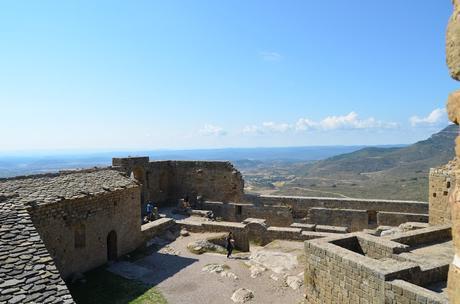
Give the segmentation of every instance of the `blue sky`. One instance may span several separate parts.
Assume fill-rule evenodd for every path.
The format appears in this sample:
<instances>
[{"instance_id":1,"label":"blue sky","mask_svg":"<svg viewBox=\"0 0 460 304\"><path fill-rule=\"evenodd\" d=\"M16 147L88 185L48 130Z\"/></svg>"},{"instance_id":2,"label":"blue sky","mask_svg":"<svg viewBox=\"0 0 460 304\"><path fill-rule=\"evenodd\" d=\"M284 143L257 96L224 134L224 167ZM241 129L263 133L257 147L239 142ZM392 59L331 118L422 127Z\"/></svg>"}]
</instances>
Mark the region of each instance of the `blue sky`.
<instances>
[{"instance_id":1,"label":"blue sky","mask_svg":"<svg viewBox=\"0 0 460 304\"><path fill-rule=\"evenodd\" d=\"M0 151L50 149L137 149L379 144L410 143L424 138L447 125L444 106L447 95L459 86L449 77L445 64L444 34L451 7L451 0L414 0L242 1L0 1Z\"/></svg>"}]
</instances>

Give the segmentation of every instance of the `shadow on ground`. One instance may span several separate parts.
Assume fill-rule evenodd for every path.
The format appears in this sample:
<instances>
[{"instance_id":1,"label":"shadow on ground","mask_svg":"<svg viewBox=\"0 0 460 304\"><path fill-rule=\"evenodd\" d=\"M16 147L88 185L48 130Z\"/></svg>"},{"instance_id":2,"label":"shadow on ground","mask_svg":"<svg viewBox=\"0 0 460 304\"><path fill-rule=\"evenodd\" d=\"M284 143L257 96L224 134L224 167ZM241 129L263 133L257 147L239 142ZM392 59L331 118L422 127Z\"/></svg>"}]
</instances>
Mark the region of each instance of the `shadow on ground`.
<instances>
[{"instance_id":1,"label":"shadow on ground","mask_svg":"<svg viewBox=\"0 0 460 304\"><path fill-rule=\"evenodd\" d=\"M123 304L127 303L138 304L162 304L167 303L164 297L155 288L156 285L197 261L196 259L181 257L174 255L153 252L151 255L144 257L136 262L120 261L109 266L107 265L85 273L85 280L72 284L68 284L69 289L74 299L77 304L101 304L110 303Z\"/></svg>"}]
</instances>

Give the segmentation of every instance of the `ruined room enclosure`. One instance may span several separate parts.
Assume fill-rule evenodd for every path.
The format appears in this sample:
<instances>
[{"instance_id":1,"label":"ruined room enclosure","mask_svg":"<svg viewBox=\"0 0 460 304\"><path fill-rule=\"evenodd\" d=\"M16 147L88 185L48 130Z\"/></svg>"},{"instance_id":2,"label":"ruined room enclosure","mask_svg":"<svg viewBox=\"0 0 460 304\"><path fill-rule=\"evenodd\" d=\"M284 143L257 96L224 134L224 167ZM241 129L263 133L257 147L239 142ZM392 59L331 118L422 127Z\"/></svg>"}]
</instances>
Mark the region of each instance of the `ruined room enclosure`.
<instances>
[{"instance_id":1,"label":"ruined room enclosure","mask_svg":"<svg viewBox=\"0 0 460 304\"><path fill-rule=\"evenodd\" d=\"M305 281L307 293L307 303L321 303L329 299L338 303L357 303L361 301L373 301L380 299L378 303L409 303L416 300L423 301L418 303L448 303L446 292L445 293L448 270L453 254L451 235L451 229L449 225L443 225L416 229L387 236L379 237L362 232L353 233L337 237L328 237L311 241L305 243L307 266L305 274Z\"/></svg>"}]
</instances>

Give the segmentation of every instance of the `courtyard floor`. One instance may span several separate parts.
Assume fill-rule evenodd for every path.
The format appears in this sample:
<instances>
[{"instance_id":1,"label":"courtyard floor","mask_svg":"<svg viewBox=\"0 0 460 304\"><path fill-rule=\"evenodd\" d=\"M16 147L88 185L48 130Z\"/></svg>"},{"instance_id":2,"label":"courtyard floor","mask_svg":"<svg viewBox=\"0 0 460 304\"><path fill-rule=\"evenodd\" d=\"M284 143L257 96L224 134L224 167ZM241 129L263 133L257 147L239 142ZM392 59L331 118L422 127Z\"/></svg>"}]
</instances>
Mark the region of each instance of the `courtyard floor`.
<instances>
[{"instance_id":1,"label":"courtyard floor","mask_svg":"<svg viewBox=\"0 0 460 304\"><path fill-rule=\"evenodd\" d=\"M254 297L249 303L277 303L296 304L301 302L303 297L303 287L301 286L296 290L286 284L286 280L296 283L303 277L304 262L302 242L280 241L273 242L264 247L256 246L251 246L251 253L238 253L231 259L227 259L225 255L210 253L198 255L192 253L187 249L187 245L194 241L200 240L213 235L208 232L203 234L191 234L187 237L180 237L172 242L141 256L132 256L130 260L121 261L110 266L108 270L117 275L134 282L140 282L148 288L155 288L171 304L188 303L193 304L220 303L218 304L235 303L230 299L235 290L243 288L253 291ZM211 267L215 265L224 266L224 273L203 271L206 266Z\"/></svg>"}]
</instances>

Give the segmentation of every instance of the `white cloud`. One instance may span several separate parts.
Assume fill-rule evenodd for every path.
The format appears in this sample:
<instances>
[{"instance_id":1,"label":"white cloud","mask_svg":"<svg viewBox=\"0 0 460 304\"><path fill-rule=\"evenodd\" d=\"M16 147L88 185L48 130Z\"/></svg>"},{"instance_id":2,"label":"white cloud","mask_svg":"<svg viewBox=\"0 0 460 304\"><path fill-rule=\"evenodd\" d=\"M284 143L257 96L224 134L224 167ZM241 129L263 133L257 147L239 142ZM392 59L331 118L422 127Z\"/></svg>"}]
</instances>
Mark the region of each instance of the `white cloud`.
<instances>
[{"instance_id":1,"label":"white cloud","mask_svg":"<svg viewBox=\"0 0 460 304\"><path fill-rule=\"evenodd\" d=\"M425 117L420 117L415 115L411 117L410 117L409 121L413 127L421 125L435 125L446 122L446 118L447 118L445 109L437 108L436 107L429 115Z\"/></svg>"},{"instance_id":2,"label":"white cloud","mask_svg":"<svg viewBox=\"0 0 460 304\"><path fill-rule=\"evenodd\" d=\"M272 132L276 132L283 133L289 130L291 127L289 124L283 123L278 124L273 122L264 122L262 125L264 129L266 129Z\"/></svg>"},{"instance_id":3,"label":"white cloud","mask_svg":"<svg viewBox=\"0 0 460 304\"><path fill-rule=\"evenodd\" d=\"M385 122L377 120L373 117L370 117L365 119L361 119L356 112L350 112L349 114L340 116L329 116L325 118L320 121L314 121L307 118L300 118L296 123L295 128L297 131L312 130L326 130L349 129L361 129L384 128L392 128L397 127L397 124L393 122Z\"/></svg>"},{"instance_id":4,"label":"white cloud","mask_svg":"<svg viewBox=\"0 0 460 304\"><path fill-rule=\"evenodd\" d=\"M348 129L360 129L383 128L389 128L396 127L398 124L380 121L376 120L373 116L365 119L360 119L356 112L350 112L349 114L341 116L330 116L320 121L319 125L320 129L325 130Z\"/></svg>"},{"instance_id":5,"label":"white cloud","mask_svg":"<svg viewBox=\"0 0 460 304\"><path fill-rule=\"evenodd\" d=\"M285 123L263 122L260 126L254 125L247 126L243 128L242 132L248 134L259 134L278 133L284 133L293 128L292 127L292 126L286 123Z\"/></svg>"},{"instance_id":6,"label":"white cloud","mask_svg":"<svg viewBox=\"0 0 460 304\"><path fill-rule=\"evenodd\" d=\"M210 124L206 124L199 132L201 134L207 136L223 136L227 135L227 132L221 127Z\"/></svg>"},{"instance_id":7,"label":"white cloud","mask_svg":"<svg viewBox=\"0 0 460 304\"><path fill-rule=\"evenodd\" d=\"M247 126L243 129L243 133L250 134L284 133L292 130L295 131L305 131L314 130L325 131L345 129L383 129L394 128L398 126L398 124L393 122L384 122L371 117L363 119L359 118L358 114L354 112L350 112L349 114L340 116L329 116L319 121L315 121L308 118L300 118L294 124L284 123L265 122L260 125L255 125Z\"/></svg>"},{"instance_id":8,"label":"white cloud","mask_svg":"<svg viewBox=\"0 0 460 304\"><path fill-rule=\"evenodd\" d=\"M268 61L278 61L282 59L283 57L282 55L276 52L270 51L263 51L259 53L259 55L263 60Z\"/></svg>"}]
</instances>

